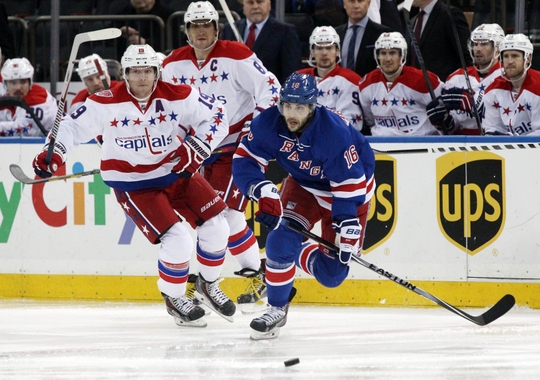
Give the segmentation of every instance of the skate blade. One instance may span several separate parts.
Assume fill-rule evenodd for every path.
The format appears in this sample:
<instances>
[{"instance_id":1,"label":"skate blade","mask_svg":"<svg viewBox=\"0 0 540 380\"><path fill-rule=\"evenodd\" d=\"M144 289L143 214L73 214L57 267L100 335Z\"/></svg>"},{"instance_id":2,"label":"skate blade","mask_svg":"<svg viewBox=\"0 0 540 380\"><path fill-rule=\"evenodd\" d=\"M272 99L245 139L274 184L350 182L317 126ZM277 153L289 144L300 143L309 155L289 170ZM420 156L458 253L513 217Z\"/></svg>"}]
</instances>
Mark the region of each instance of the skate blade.
<instances>
[{"instance_id":1,"label":"skate blade","mask_svg":"<svg viewBox=\"0 0 540 380\"><path fill-rule=\"evenodd\" d=\"M247 315L264 312L270 307L268 303L267 304L267 299L261 299L254 303L243 304L239 304L240 308L242 314Z\"/></svg>"},{"instance_id":2,"label":"skate blade","mask_svg":"<svg viewBox=\"0 0 540 380\"><path fill-rule=\"evenodd\" d=\"M197 292L196 293L195 297L202 303L203 303L205 307L205 312L207 308L213 311L218 315L229 322L233 323L235 321L234 320L233 316L227 316L221 313L217 310L215 309L210 300L207 300L205 296Z\"/></svg>"},{"instance_id":3,"label":"skate blade","mask_svg":"<svg viewBox=\"0 0 540 380\"><path fill-rule=\"evenodd\" d=\"M174 317L174 320L177 326L184 327L194 327L203 328L207 326L207 322L205 321L203 317L193 321L185 321L177 317Z\"/></svg>"},{"instance_id":4,"label":"skate blade","mask_svg":"<svg viewBox=\"0 0 540 380\"><path fill-rule=\"evenodd\" d=\"M278 337L280 333L280 327L275 327L274 329L268 332L260 332L256 330L252 329L250 335L250 339L253 340L265 340L274 339Z\"/></svg>"}]
</instances>

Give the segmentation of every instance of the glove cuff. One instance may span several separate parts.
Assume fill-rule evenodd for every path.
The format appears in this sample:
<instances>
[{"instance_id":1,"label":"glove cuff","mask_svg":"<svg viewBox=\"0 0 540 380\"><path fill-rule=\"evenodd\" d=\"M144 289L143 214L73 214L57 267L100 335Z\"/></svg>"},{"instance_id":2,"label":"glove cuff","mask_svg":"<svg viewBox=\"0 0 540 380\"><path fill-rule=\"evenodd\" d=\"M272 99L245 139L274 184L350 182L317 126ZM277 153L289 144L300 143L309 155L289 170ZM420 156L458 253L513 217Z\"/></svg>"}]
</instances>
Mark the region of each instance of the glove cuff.
<instances>
[{"instance_id":1,"label":"glove cuff","mask_svg":"<svg viewBox=\"0 0 540 380\"><path fill-rule=\"evenodd\" d=\"M211 154L211 149L209 145L197 137L189 135L184 139L184 144L187 144L188 147L197 153L198 156L202 158L201 163L208 158Z\"/></svg>"},{"instance_id":2,"label":"glove cuff","mask_svg":"<svg viewBox=\"0 0 540 380\"><path fill-rule=\"evenodd\" d=\"M260 182L256 185L252 185L249 191L248 197L252 200L258 202L262 196L271 196L272 193L278 194L277 187L269 179L264 181ZM263 190L267 185L269 187Z\"/></svg>"}]
</instances>

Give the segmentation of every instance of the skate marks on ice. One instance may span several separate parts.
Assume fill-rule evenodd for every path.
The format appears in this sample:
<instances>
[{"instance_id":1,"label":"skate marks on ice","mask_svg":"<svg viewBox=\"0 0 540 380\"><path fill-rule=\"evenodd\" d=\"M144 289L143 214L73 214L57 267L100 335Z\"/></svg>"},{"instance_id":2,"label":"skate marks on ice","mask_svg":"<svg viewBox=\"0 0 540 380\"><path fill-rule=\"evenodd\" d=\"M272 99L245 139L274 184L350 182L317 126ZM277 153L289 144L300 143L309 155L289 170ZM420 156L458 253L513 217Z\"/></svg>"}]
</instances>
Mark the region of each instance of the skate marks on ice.
<instances>
[{"instance_id":1,"label":"skate marks on ice","mask_svg":"<svg viewBox=\"0 0 540 380\"><path fill-rule=\"evenodd\" d=\"M536 363L540 350L540 311L514 307L504 318L488 326L475 326L442 310L434 308L419 309L291 306L287 324L283 327L279 339L268 341L249 340L249 323L257 315L245 315L237 312L232 324L214 314L207 317L207 328L178 327L167 313L163 303L122 303L1 300L0 308L0 379L24 378L57 379L84 378L178 378L185 376L190 379L214 378L247 379L365 379L388 378L412 379L457 378L477 379L539 378L540 368ZM284 361L299 357L299 364L285 368Z\"/></svg>"}]
</instances>

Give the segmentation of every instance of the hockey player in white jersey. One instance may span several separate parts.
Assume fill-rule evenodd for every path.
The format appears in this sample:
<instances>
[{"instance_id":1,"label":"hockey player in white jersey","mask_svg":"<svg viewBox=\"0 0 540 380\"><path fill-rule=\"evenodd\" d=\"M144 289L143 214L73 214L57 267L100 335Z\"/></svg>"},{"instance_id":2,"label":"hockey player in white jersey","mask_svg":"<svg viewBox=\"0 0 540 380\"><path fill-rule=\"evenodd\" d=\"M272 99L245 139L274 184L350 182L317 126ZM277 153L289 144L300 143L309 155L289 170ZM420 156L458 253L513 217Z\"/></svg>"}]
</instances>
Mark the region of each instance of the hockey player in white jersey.
<instances>
[{"instance_id":1,"label":"hockey player in white jersey","mask_svg":"<svg viewBox=\"0 0 540 380\"><path fill-rule=\"evenodd\" d=\"M46 89L39 85L33 83L34 69L30 62L25 58L13 58L6 61L2 67L1 72L2 80L6 90L5 96L15 97L24 100L32 110L43 126L47 131L52 128L57 111L57 104L56 100ZM9 136L38 137L42 137L43 133L31 116L22 107L5 107L0 110L0 137Z\"/></svg>"},{"instance_id":2,"label":"hockey player in white jersey","mask_svg":"<svg viewBox=\"0 0 540 380\"><path fill-rule=\"evenodd\" d=\"M298 73L311 75L316 79L318 91L317 102L330 108L337 110L348 120L355 129L361 131L363 126L362 113L360 106L360 97L359 84L362 78L355 72L339 65L340 59L340 38L333 27L329 26L319 26L314 29L310 37L309 41L311 49L308 63L312 68L300 69Z\"/></svg>"},{"instance_id":3,"label":"hockey player in white jersey","mask_svg":"<svg viewBox=\"0 0 540 380\"><path fill-rule=\"evenodd\" d=\"M485 111L483 125L486 135L540 135L540 72L531 68L533 53L533 46L528 37L522 34L510 34L505 37L500 44L500 59L502 63L501 76L495 79L493 83L487 88L484 99Z\"/></svg>"},{"instance_id":4,"label":"hockey player in white jersey","mask_svg":"<svg viewBox=\"0 0 540 380\"><path fill-rule=\"evenodd\" d=\"M426 105L432 100L421 70L405 65L407 54L407 44L403 36L399 32L381 33L375 44L374 54L378 67L366 75L360 85L360 96L364 119L364 124L370 127L372 136L410 136L433 135L440 134L430 122L426 113ZM435 96L439 96L444 85L435 74L428 72L429 77Z\"/></svg>"},{"instance_id":5,"label":"hockey player in white jersey","mask_svg":"<svg viewBox=\"0 0 540 380\"><path fill-rule=\"evenodd\" d=\"M100 76L96 61L100 67L105 77L105 81L107 85L107 88L120 84L120 81L112 81L108 72L107 63L97 54L93 54L79 60L77 71L78 75L83 81L85 85L85 89L79 91L72 101L69 111L69 113L73 112L81 106L88 97L93 94L106 89L104 84Z\"/></svg>"},{"instance_id":6,"label":"hockey player in white jersey","mask_svg":"<svg viewBox=\"0 0 540 380\"><path fill-rule=\"evenodd\" d=\"M480 135L480 129L473 113L474 108L480 113L479 121L483 110L485 90L495 79L501 75L501 64L499 60L499 46L505 35L503 29L497 24L482 24L472 31L469 43L469 51L475 65L467 67L467 72L474 97L475 107L471 103L468 87L463 69L458 69L448 77L442 94L439 98L443 102L434 101L427 105L427 112L433 125L440 126L446 123L448 132L452 134L467 135Z\"/></svg>"},{"instance_id":7,"label":"hockey player in white jersey","mask_svg":"<svg viewBox=\"0 0 540 380\"><path fill-rule=\"evenodd\" d=\"M232 178L232 157L237 147L244 125L261 111L275 104L278 99L280 85L275 75L268 71L254 53L244 45L235 41L218 40L218 26L219 16L213 5L207 1L198 1L190 4L185 14L184 19L189 45L175 50L163 61L163 79L174 84L188 84L224 103L229 117L229 131L227 136L216 148L209 159L204 162L203 175L227 204L226 218L230 228L230 234L228 248L242 268L237 274L253 279L247 292L238 297L238 303L253 303L265 294L264 274L262 270L259 248L255 235L247 225L244 213L248 200L235 185Z\"/></svg>"},{"instance_id":8,"label":"hockey player in white jersey","mask_svg":"<svg viewBox=\"0 0 540 380\"><path fill-rule=\"evenodd\" d=\"M181 222L180 217L198 231L199 238L196 247L199 272L196 288L204 303L229 321L235 311L235 305L220 289L218 280L225 255L230 230L222 212L226 206L213 189L197 172L203 161L228 133L227 115L222 103L187 86L174 86L159 80L160 65L155 51L148 45L131 45L126 50L121 61L125 84L90 96L77 110L62 120L56 138L51 163L46 163L48 143L35 158L33 164L36 175L48 177L64 164L69 153L81 143L92 140L95 135L103 135L101 174L105 183L114 189L119 204L152 244L161 243L158 264L158 285L166 304L166 308L178 325L205 327L204 310L193 302L185 293L189 270L189 262L194 246L190 232Z\"/></svg>"}]
</instances>

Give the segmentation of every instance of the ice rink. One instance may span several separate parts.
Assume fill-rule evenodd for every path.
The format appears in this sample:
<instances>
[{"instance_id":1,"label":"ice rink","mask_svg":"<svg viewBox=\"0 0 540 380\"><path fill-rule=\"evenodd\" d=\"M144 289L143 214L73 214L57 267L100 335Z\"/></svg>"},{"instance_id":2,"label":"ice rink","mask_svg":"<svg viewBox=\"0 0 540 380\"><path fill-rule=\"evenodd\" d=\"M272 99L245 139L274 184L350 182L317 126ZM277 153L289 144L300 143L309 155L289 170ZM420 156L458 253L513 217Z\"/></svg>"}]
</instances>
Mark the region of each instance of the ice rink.
<instances>
[{"instance_id":1,"label":"ice rink","mask_svg":"<svg viewBox=\"0 0 540 380\"><path fill-rule=\"evenodd\" d=\"M232 324L214 314L205 317L208 323L206 328L177 327L166 311L163 303L122 303L1 300L0 308L0 379L491 379L511 379L540 378L540 310L514 307L507 315L487 326L479 327L441 308L405 309L397 308L319 307L291 305L287 324L277 340L253 341L249 339L249 323L254 316L237 313ZM300 358L299 364L285 368L284 360ZM485 309L466 309L473 315L480 315Z\"/></svg>"}]
</instances>

